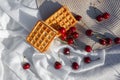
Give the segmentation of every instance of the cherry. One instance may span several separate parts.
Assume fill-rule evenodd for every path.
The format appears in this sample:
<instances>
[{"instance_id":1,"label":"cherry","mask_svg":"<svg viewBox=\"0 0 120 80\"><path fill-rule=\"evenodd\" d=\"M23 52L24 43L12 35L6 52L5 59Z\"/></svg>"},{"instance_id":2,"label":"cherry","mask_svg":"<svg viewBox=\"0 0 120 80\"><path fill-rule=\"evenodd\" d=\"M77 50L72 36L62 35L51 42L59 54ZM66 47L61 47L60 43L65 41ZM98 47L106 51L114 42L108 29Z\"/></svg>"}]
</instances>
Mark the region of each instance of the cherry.
<instances>
[{"instance_id":1,"label":"cherry","mask_svg":"<svg viewBox=\"0 0 120 80\"><path fill-rule=\"evenodd\" d=\"M72 33L76 31L76 27L72 27L69 29L71 32Z\"/></svg>"},{"instance_id":2,"label":"cherry","mask_svg":"<svg viewBox=\"0 0 120 80\"><path fill-rule=\"evenodd\" d=\"M98 15L96 18L97 21L100 22L104 19L103 18L101 15Z\"/></svg>"},{"instance_id":3,"label":"cherry","mask_svg":"<svg viewBox=\"0 0 120 80\"><path fill-rule=\"evenodd\" d=\"M25 63L24 65L23 63L23 69L25 69L25 70L30 68L30 64L29 63Z\"/></svg>"},{"instance_id":4,"label":"cherry","mask_svg":"<svg viewBox=\"0 0 120 80\"><path fill-rule=\"evenodd\" d=\"M70 53L70 49L69 48L65 48L63 52L65 55L69 55Z\"/></svg>"},{"instance_id":5,"label":"cherry","mask_svg":"<svg viewBox=\"0 0 120 80\"><path fill-rule=\"evenodd\" d=\"M110 18L110 14L106 12L101 16L105 19L106 19Z\"/></svg>"},{"instance_id":6,"label":"cherry","mask_svg":"<svg viewBox=\"0 0 120 80\"><path fill-rule=\"evenodd\" d=\"M67 41L69 45L74 43L74 42L73 38L69 38Z\"/></svg>"},{"instance_id":7,"label":"cherry","mask_svg":"<svg viewBox=\"0 0 120 80\"><path fill-rule=\"evenodd\" d=\"M73 35L73 39L74 37L75 39L79 37L79 34L76 32L75 32L71 35Z\"/></svg>"},{"instance_id":8,"label":"cherry","mask_svg":"<svg viewBox=\"0 0 120 80\"><path fill-rule=\"evenodd\" d=\"M72 69L76 70L79 69L79 66L77 62L73 62L72 65Z\"/></svg>"},{"instance_id":9,"label":"cherry","mask_svg":"<svg viewBox=\"0 0 120 80\"><path fill-rule=\"evenodd\" d=\"M61 34L65 34L66 33L66 29L63 27L62 26L59 30L59 31Z\"/></svg>"},{"instance_id":10,"label":"cherry","mask_svg":"<svg viewBox=\"0 0 120 80\"><path fill-rule=\"evenodd\" d=\"M90 63L91 62L91 58L89 57L84 57L84 62L86 63Z\"/></svg>"},{"instance_id":11,"label":"cherry","mask_svg":"<svg viewBox=\"0 0 120 80\"><path fill-rule=\"evenodd\" d=\"M87 29L89 30L86 30L85 34L88 36L92 36L93 35L93 31L91 29Z\"/></svg>"},{"instance_id":12,"label":"cherry","mask_svg":"<svg viewBox=\"0 0 120 80\"><path fill-rule=\"evenodd\" d=\"M61 63L56 61L54 65L54 68L57 69L61 69L62 65Z\"/></svg>"},{"instance_id":13,"label":"cherry","mask_svg":"<svg viewBox=\"0 0 120 80\"><path fill-rule=\"evenodd\" d=\"M104 39L106 40L106 44L108 45L112 44L112 40L113 39L109 38Z\"/></svg>"},{"instance_id":14,"label":"cherry","mask_svg":"<svg viewBox=\"0 0 120 80\"><path fill-rule=\"evenodd\" d=\"M120 38L118 37L117 36L114 40L114 41L116 44L120 44Z\"/></svg>"},{"instance_id":15,"label":"cherry","mask_svg":"<svg viewBox=\"0 0 120 80\"><path fill-rule=\"evenodd\" d=\"M85 47L85 51L87 52L91 52L92 50L91 46L87 45Z\"/></svg>"},{"instance_id":16,"label":"cherry","mask_svg":"<svg viewBox=\"0 0 120 80\"><path fill-rule=\"evenodd\" d=\"M99 43L102 45L106 45L107 44L105 39L99 39Z\"/></svg>"},{"instance_id":17,"label":"cherry","mask_svg":"<svg viewBox=\"0 0 120 80\"><path fill-rule=\"evenodd\" d=\"M67 35L66 34L62 34L60 37L62 41L63 39L63 41L67 39Z\"/></svg>"},{"instance_id":18,"label":"cherry","mask_svg":"<svg viewBox=\"0 0 120 80\"><path fill-rule=\"evenodd\" d=\"M75 19L78 21L80 21L82 17L83 16L77 15L76 14Z\"/></svg>"}]
</instances>

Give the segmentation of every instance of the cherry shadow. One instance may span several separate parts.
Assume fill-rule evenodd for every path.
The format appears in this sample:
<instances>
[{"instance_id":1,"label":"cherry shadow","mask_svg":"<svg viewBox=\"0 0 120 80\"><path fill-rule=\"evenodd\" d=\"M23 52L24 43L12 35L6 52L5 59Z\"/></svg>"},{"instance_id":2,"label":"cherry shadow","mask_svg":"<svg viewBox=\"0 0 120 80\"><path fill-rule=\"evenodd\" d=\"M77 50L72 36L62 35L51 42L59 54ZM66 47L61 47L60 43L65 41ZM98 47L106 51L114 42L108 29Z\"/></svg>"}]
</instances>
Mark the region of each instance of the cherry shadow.
<instances>
[{"instance_id":1,"label":"cherry shadow","mask_svg":"<svg viewBox=\"0 0 120 80\"><path fill-rule=\"evenodd\" d=\"M98 9L96 7L90 6L88 10L87 11L88 16L92 18L93 19L95 19L97 16L102 14L102 12Z\"/></svg>"},{"instance_id":2,"label":"cherry shadow","mask_svg":"<svg viewBox=\"0 0 120 80\"><path fill-rule=\"evenodd\" d=\"M62 5L57 2L54 2L46 0L42 3L43 4L39 6L39 8L40 14L43 20L45 20L49 17L60 8L61 8Z\"/></svg>"},{"instance_id":3,"label":"cherry shadow","mask_svg":"<svg viewBox=\"0 0 120 80\"><path fill-rule=\"evenodd\" d=\"M114 39L116 36L113 34L107 32L103 34L105 35L105 36L109 38Z\"/></svg>"}]
</instances>

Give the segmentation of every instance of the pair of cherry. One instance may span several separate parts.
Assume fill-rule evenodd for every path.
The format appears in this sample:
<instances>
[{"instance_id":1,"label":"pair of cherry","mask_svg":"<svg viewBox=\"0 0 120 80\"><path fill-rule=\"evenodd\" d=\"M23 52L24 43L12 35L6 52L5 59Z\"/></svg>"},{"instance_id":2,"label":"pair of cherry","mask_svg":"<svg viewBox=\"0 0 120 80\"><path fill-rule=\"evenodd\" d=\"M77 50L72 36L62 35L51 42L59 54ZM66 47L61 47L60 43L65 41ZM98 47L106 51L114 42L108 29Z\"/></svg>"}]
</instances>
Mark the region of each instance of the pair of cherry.
<instances>
[{"instance_id":1,"label":"pair of cherry","mask_svg":"<svg viewBox=\"0 0 120 80\"><path fill-rule=\"evenodd\" d=\"M62 68L62 64L60 62L56 61L54 65L55 69L61 69ZM71 67L73 67L71 68L75 70L79 69L79 64L77 62L73 62Z\"/></svg>"},{"instance_id":2,"label":"pair of cherry","mask_svg":"<svg viewBox=\"0 0 120 80\"><path fill-rule=\"evenodd\" d=\"M72 69L77 70L79 69L80 65L76 62L72 62L72 66L71 64ZM62 64L60 62L56 61L54 65L54 68L57 69L61 69L62 68ZM64 48L63 50L63 54L66 55L70 55L70 49L68 48ZM87 63L86 64L91 62L92 61L90 57L86 56L88 57L84 57L83 61L85 62L83 63Z\"/></svg>"},{"instance_id":3,"label":"pair of cherry","mask_svg":"<svg viewBox=\"0 0 120 80\"><path fill-rule=\"evenodd\" d=\"M110 14L107 12L103 13L102 15L98 15L96 18L97 21L100 22L104 20L105 19L109 19L110 18Z\"/></svg>"},{"instance_id":4,"label":"pair of cherry","mask_svg":"<svg viewBox=\"0 0 120 80\"><path fill-rule=\"evenodd\" d=\"M60 38L62 39L60 40L66 41L69 45L74 43L74 39L76 39L80 36L79 35L76 30L76 27L71 27L67 32L66 29L63 27L62 26L59 30L60 34L61 34Z\"/></svg>"},{"instance_id":5,"label":"pair of cherry","mask_svg":"<svg viewBox=\"0 0 120 80\"><path fill-rule=\"evenodd\" d=\"M102 45L111 45L113 42L114 41L115 44L120 44L120 38L119 37L115 37L117 38L113 38L115 39L113 40L110 38L101 38L99 39L99 43ZM94 34L98 34L97 33L90 29L86 30L85 34L90 37L91 36L96 35Z\"/></svg>"},{"instance_id":6,"label":"pair of cherry","mask_svg":"<svg viewBox=\"0 0 120 80\"><path fill-rule=\"evenodd\" d=\"M62 64L60 62L56 61L54 65L55 69L61 69L62 68ZM79 69L79 64L77 62L73 62L71 67L73 67L71 68L75 70Z\"/></svg>"}]
</instances>

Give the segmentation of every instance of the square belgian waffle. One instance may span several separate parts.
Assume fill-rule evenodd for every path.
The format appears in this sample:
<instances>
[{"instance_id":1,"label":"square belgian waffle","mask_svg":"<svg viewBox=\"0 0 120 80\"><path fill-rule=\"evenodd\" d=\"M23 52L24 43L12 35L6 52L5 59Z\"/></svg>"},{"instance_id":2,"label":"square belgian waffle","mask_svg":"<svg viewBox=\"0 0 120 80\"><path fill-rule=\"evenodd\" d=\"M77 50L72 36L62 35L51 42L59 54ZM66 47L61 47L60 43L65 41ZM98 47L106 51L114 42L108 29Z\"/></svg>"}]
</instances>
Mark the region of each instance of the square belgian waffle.
<instances>
[{"instance_id":1,"label":"square belgian waffle","mask_svg":"<svg viewBox=\"0 0 120 80\"><path fill-rule=\"evenodd\" d=\"M26 40L26 41L34 47L41 52L43 52L47 50L51 42L55 37L55 36L59 33L55 30L50 26L49 26L42 21L38 21L31 32L28 36Z\"/></svg>"},{"instance_id":2,"label":"square belgian waffle","mask_svg":"<svg viewBox=\"0 0 120 80\"><path fill-rule=\"evenodd\" d=\"M67 30L71 27L75 25L77 22L77 21L69 10L66 6L61 7L57 12L56 12L52 15L46 20L45 21L47 24L51 26L58 31L60 28L61 27L63 27ZM58 33L58 35L59 35L59 34Z\"/></svg>"}]
</instances>

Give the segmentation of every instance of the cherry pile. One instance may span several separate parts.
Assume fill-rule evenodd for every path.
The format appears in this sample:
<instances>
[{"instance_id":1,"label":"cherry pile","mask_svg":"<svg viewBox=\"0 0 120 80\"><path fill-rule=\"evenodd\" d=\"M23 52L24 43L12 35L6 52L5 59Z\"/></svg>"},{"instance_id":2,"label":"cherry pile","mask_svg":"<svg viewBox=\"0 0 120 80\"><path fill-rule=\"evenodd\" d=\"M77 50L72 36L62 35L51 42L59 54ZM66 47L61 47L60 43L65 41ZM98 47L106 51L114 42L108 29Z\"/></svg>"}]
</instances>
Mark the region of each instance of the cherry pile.
<instances>
[{"instance_id":1,"label":"cherry pile","mask_svg":"<svg viewBox=\"0 0 120 80\"><path fill-rule=\"evenodd\" d=\"M76 30L76 27L71 27L67 32L66 29L63 27L62 26L59 30L60 34L61 34L60 38L61 40L65 41L70 45L74 43L74 39L76 39L80 36L79 35Z\"/></svg>"}]
</instances>

